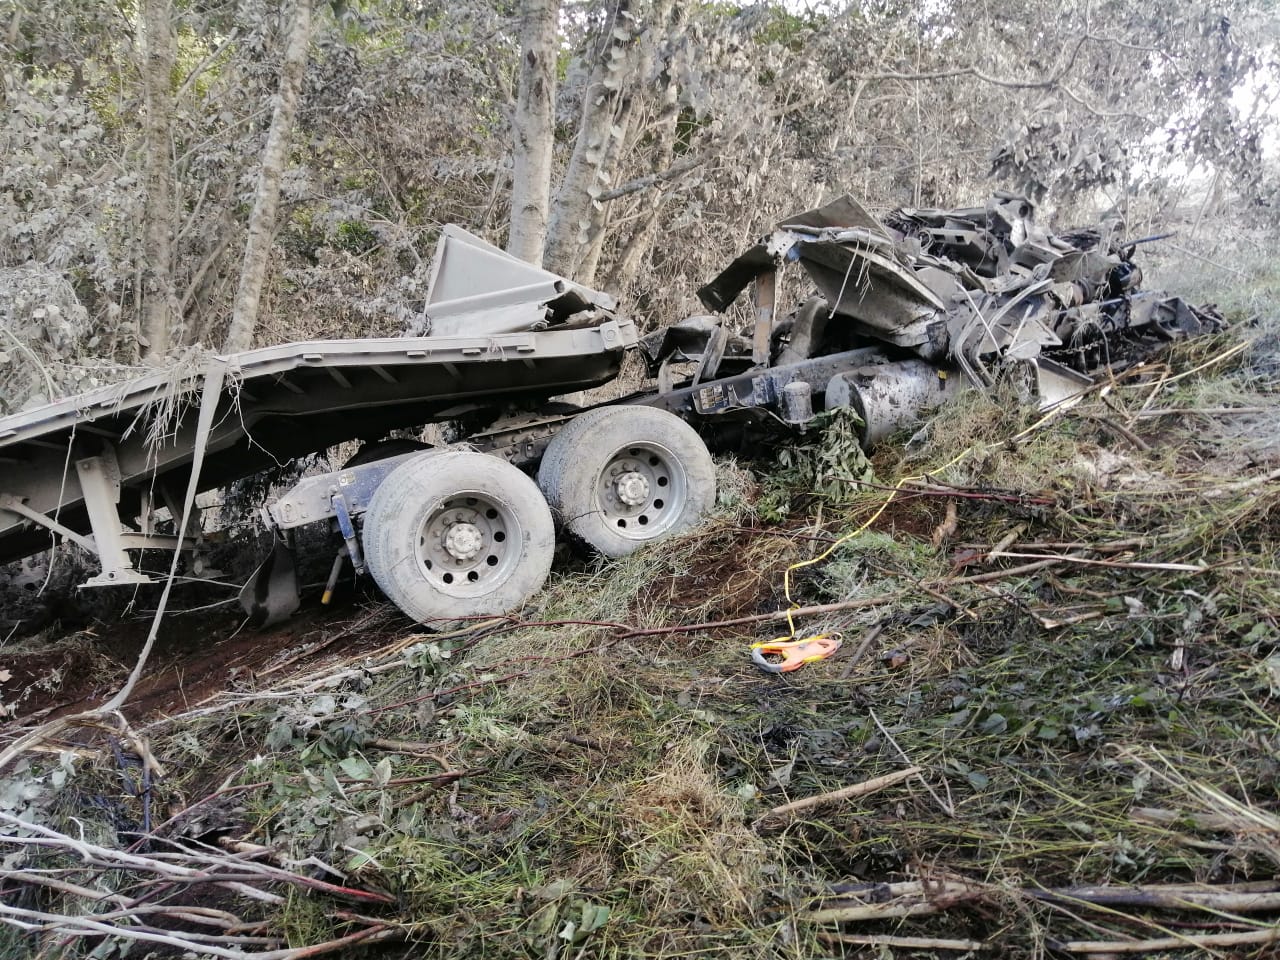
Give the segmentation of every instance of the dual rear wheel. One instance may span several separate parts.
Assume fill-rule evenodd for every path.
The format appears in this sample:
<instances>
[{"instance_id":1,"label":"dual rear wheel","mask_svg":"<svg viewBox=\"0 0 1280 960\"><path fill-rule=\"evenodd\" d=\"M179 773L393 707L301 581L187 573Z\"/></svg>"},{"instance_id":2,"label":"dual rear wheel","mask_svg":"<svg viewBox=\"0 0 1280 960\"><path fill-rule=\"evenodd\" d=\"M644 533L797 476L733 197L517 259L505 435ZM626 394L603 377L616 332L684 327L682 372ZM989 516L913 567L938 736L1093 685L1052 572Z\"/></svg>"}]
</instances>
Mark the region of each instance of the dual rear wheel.
<instances>
[{"instance_id":1,"label":"dual rear wheel","mask_svg":"<svg viewBox=\"0 0 1280 960\"><path fill-rule=\"evenodd\" d=\"M602 407L579 416L554 437L544 454L537 482L563 529L573 538L607 557L623 557L652 541L689 528L713 506L715 497L714 463L697 432L673 414L643 406Z\"/></svg>"},{"instance_id":2,"label":"dual rear wheel","mask_svg":"<svg viewBox=\"0 0 1280 960\"><path fill-rule=\"evenodd\" d=\"M379 485L364 517L363 545L368 568L380 588L404 613L422 623L511 612L541 588L551 568L557 521L570 536L607 557L622 557L657 539L689 528L711 508L715 495L714 465L698 434L676 416L650 407L607 407L580 415L550 441L536 483L510 463L493 456L469 451L428 451L397 468Z\"/></svg>"}]
</instances>

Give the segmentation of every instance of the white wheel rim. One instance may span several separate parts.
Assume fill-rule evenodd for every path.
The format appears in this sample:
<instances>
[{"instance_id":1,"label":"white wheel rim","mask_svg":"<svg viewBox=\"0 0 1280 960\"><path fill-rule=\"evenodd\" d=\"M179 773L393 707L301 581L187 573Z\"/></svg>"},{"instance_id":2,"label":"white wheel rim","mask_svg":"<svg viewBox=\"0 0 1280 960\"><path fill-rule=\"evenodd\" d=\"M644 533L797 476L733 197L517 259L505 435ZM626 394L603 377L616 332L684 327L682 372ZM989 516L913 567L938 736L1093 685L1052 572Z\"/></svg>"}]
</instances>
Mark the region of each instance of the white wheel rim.
<instances>
[{"instance_id":1,"label":"white wheel rim","mask_svg":"<svg viewBox=\"0 0 1280 960\"><path fill-rule=\"evenodd\" d=\"M506 504L488 494L477 491L463 491L436 503L419 525L415 547L416 556L422 576L441 593L461 598L473 598L491 592L509 577L519 563L523 531L517 516Z\"/></svg>"},{"instance_id":2,"label":"white wheel rim","mask_svg":"<svg viewBox=\"0 0 1280 960\"><path fill-rule=\"evenodd\" d=\"M596 501L602 522L615 534L629 540L646 541L660 537L679 524L688 498L688 478L680 459L668 448L659 443L640 441L619 448L610 456L596 480Z\"/></svg>"}]
</instances>

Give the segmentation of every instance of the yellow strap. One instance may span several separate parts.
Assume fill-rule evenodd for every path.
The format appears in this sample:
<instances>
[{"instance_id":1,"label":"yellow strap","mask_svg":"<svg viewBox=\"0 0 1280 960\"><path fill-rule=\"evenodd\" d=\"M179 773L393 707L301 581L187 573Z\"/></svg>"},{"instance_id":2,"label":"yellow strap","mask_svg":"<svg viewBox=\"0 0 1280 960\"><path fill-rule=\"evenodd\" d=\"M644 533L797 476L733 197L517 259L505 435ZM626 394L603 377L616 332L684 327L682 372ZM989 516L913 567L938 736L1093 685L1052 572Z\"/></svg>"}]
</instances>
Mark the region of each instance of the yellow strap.
<instances>
[{"instance_id":1,"label":"yellow strap","mask_svg":"<svg viewBox=\"0 0 1280 960\"><path fill-rule=\"evenodd\" d=\"M931 473L937 473L950 468L974 452L985 452L1019 440L1046 424L1065 408L1056 406L1043 417L1025 429L1007 439L966 449L946 463L930 472L900 478L887 497L869 518L855 529L839 538L820 554L812 558L792 564L784 572L784 594L789 606L787 610L787 619L789 638L796 638L795 627L792 614L799 606L791 596L791 572L818 563L826 559L839 547L866 531L883 513L901 491L903 486L909 482L927 479Z\"/></svg>"}]
</instances>

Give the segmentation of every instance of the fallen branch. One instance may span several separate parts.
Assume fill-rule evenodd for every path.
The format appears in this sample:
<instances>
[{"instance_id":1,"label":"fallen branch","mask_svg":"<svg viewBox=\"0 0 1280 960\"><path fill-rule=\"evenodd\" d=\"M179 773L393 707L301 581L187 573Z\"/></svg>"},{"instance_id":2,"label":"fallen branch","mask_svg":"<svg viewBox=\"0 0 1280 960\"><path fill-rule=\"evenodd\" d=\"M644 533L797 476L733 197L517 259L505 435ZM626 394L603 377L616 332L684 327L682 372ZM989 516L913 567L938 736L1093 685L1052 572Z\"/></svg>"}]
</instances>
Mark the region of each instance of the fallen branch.
<instances>
[{"instance_id":1,"label":"fallen branch","mask_svg":"<svg viewBox=\"0 0 1280 960\"><path fill-rule=\"evenodd\" d=\"M1042 560L1051 560L1055 562L1097 566L1120 569L1155 570L1173 572L1204 573L1209 571L1212 567L1179 563L1159 563L1112 561L1060 555L1048 556L1037 554L1005 552L1001 556L1021 559Z\"/></svg>"},{"instance_id":2,"label":"fallen branch","mask_svg":"<svg viewBox=\"0 0 1280 960\"><path fill-rule=\"evenodd\" d=\"M1192 885L1120 887L1097 886L1040 890L1029 889L1024 893L1033 899L1104 906L1139 906L1159 909L1180 910L1202 910L1238 913L1266 912L1280 909L1280 884L1270 882L1269 889L1244 891Z\"/></svg>"},{"instance_id":3,"label":"fallen branch","mask_svg":"<svg viewBox=\"0 0 1280 960\"><path fill-rule=\"evenodd\" d=\"M0 904L0 923L26 932L51 934L61 939L108 937L174 949L190 955L225 957L229 960L298 960L402 935L401 929L379 920L367 920L364 928L327 942L301 947L281 947L286 941L261 922L248 923L231 912L181 903L156 902L158 892L190 890L198 898L215 886L271 905L283 905L286 898L263 887L279 883L368 904L395 905L395 899L384 894L338 885L254 860L270 848L253 847L247 856L226 855L211 848L180 847L144 855L101 846L0 811L0 822L6 826L5 845L49 850L75 857L95 875L127 875L141 896L74 883L51 875L67 871L0 870L5 897ZM10 894L24 888L41 888L80 900L79 907L57 913L14 904ZM173 926L214 928L210 933Z\"/></svg>"},{"instance_id":4,"label":"fallen branch","mask_svg":"<svg viewBox=\"0 0 1280 960\"><path fill-rule=\"evenodd\" d=\"M775 807L769 811L769 816L781 816L788 815L820 805L866 796L900 783L922 772L923 767L913 766L903 770L897 771L839 789L788 803Z\"/></svg>"},{"instance_id":5,"label":"fallen branch","mask_svg":"<svg viewBox=\"0 0 1280 960\"><path fill-rule=\"evenodd\" d=\"M990 891L985 886L965 881L940 880L936 881L907 881L898 883L858 885L844 892L857 895L836 899L856 899L855 903L837 906L828 906L801 914L798 918L809 923L824 924L903 918L936 914L960 903L987 897Z\"/></svg>"},{"instance_id":6,"label":"fallen branch","mask_svg":"<svg viewBox=\"0 0 1280 960\"><path fill-rule=\"evenodd\" d=\"M874 904L816 910L800 916L801 920L817 924L823 924L891 919L900 919L937 914L961 900L957 899L941 905L924 899L898 903Z\"/></svg>"},{"instance_id":7,"label":"fallen branch","mask_svg":"<svg viewBox=\"0 0 1280 960\"><path fill-rule=\"evenodd\" d=\"M874 642L884 630L884 623L877 623L867 632L859 646L845 664L840 675L841 681L848 678Z\"/></svg>"},{"instance_id":8,"label":"fallen branch","mask_svg":"<svg viewBox=\"0 0 1280 960\"><path fill-rule=\"evenodd\" d=\"M1173 827L1186 826L1209 832L1237 832L1242 826L1240 819L1221 814L1203 813L1194 813L1156 808L1142 808L1132 808L1129 813L1130 818L1136 821L1153 825Z\"/></svg>"},{"instance_id":9,"label":"fallen branch","mask_svg":"<svg viewBox=\"0 0 1280 960\"><path fill-rule=\"evenodd\" d=\"M1002 890L1004 894L1023 897L1048 903L1097 907L1115 916L1115 907L1132 906L1175 911L1203 911L1215 914L1259 913L1280 910L1280 881L1222 885L1176 884L1127 887L1093 886L1042 889ZM904 881L895 883L837 886L821 908L801 915L801 919L816 923L843 923L931 915L990 892L990 888L966 881Z\"/></svg>"},{"instance_id":10,"label":"fallen branch","mask_svg":"<svg viewBox=\"0 0 1280 960\"><path fill-rule=\"evenodd\" d=\"M0 811L0 819L12 827L38 833L35 837L9 836L6 841L15 845L57 848L77 855L86 863L109 869L131 869L161 875L171 882L214 883L230 888L256 899L278 902L284 900L278 895L250 886L243 880L255 879L261 882L277 881L301 888L367 903L396 904L396 899L387 895L333 884L275 867L242 859L195 850L182 849L179 853L133 854L80 840ZM201 869L184 864L200 864Z\"/></svg>"},{"instance_id":11,"label":"fallen branch","mask_svg":"<svg viewBox=\"0 0 1280 960\"><path fill-rule=\"evenodd\" d=\"M15 907L0 903L0 921L28 932L54 932L62 936L79 937L115 936L127 939L160 944L184 950L236 960L244 960L249 956L262 960L284 960L289 954L282 951L271 951L253 954L247 954L239 949L208 943L204 937L180 932L163 931L137 926L119 926L97 920L91 916L70 916L46 913ZM225 939L250 945L261 945L260 938L233 938Z\"/></svg>"},{"instance_id":12,"label":"fallen branch","mask_svg":"<svg viewBox=\"0 0 1280 960\"><path fill-rule=\"evenodd\" d=\"M1076 414L1081 417L1096 422L1128 442L1138 450L1149 452L1152 447L1126 427L1103 415L1076 410Z\"/></svg>"},{"instance_id":13,"label":"fallen branch","mask_svg":"<svg viewBox=\"0 0 1280 960\"><path fill-rule=\"evenodd\" d=\"M859 945L898 947L909 949L925 950L930 949L954 951L979 951L992 949L989 945L981 941L962 939L947 939L885 935L860 935L819 932L816 936L818 940L825 943Z\"/></svg>"},{"instance_id":14,"label":"fallen branch","mask_svg":"<svg viewBox=\"0 0 1280 960\"><path fill-rule=\"evenodd\" d=\"M869 561L868 566L886 575L908 581L911 585L942 603L960 615L964 615L973 621L979 619L978 614L950 596L922 581L898 570L891 569Z\"/></svg>"},{"instance_id":15,"label":"fallen branch","mask_svg":"<svg viewBox=\"0 0 1280 960\"><path fill-rule=\"evenodd\" d=\"M1055 558L1051 558L1000 570L990 571L980 574L946 580L933 581L941 585L978 584L990 582L1039 571L1065 561Z\"/></svg>"},{"instance_id":16,"label":"fallen branch","mask_svg":"<svg viewBox=\"0 0 1280 960\"><path fill-rule=\"evenodd\" d=\"M914 481L903 484L900 489L904 492L917 496L926 496L965 499L1021 505L1051 506L1055 503L1054 499L1026 494L984 490L960 487L952 487L934 482ZM886 490L894 490L891 486L872 483L867 481L858 481L858 486Z\"/></svg>"},{"instance_id":17,"label":"fallen branch","mask_svg":"<svg viewBox=\"0 0 1280 960\"><path fill-rule=\"evenodd\" d=\"M1190 935L1144 940L1104 941L1050 941L1051 948L1070 953L1091 954L1135 953L1149 954L1164 950L1201 949L1259 944L1280 943L1280 925L1272 925L1263 929L1245 932L1202 935Z\"/></svg>"},{"instance_id":18,"label":"fallen branch","mask_svg":"<svg viewBox=\"0 0 1280 960\"><path fill-rule=\"evenodd\" d=\"M1150 418L1166 416L1187 416L1202 415L1207 416L1230 415L1243 415L1260 414L1270 412L1268 407L1240 407L1168 408L1141 410L1130 415L1136 418Z\"/></svg>"},{"instance_id":19,"label":"fallen branch","mask_svg":"<svg viewBox=\"0 0 1280 960\"><path fill-rule=\"evenodd\" d=\"M1205 498L1215 498L1235 493L1245 492L1274 481L1280 478L1280 468L1266 474L1224 485L1209 490L1204 493Z\"/></svg>"},{"instance_id":20,"label":"fallen branch","mask_svg":"<svg viewBox=\"0 0 1280 960\"><path fill-rule=\"evenodd\" d=\"M881 721L873 709L869 709L869 714L881 734L897 753L903 762L913 767L915 766L911 758ZM944 777L943 785L948 797L946 801L941 798L924 777L919 777L921 784L948 817L954 817L955 813L948 784Z\"/></svg>"},{"instance_id":21,"label":"fallen branch","mask_svg":"<svg viewBox=\"0 0 1280 960\"><path fill-rule=\"evenodd\" d=\"M1026 541L1021 543L1022 548L1041 550L1087 550L1091 552L1100 553L1124 550L1149 545L1155 537L1136 537L1118 540L1093 543L1078 541ZM954 545L960 549L969 549L979 551L990 557L1000 556L1012 544L1012 540L1006 543L1002 539L1000 543L991 546L975 542L965 542Z\"/></svg>"},{"instance_id":22,"label":"fallen branch","mask_svg":"<svg viewBox=\"0 0 1280 960\"><path fill-rule=\"evenodd\" d=\"M246 952L238 947L280 943L279 939L253 936L231 937L215 937L132 925L120 926L104 922L92 915L69 916L24 909L0 903L0 921L27 932L52 932L64 937L111 937L158 944L200 955L223 957L229 960L299 960L328 953L364 942L373 942L403 936L400 930L384 925L373 926L330 941L303 947Z\"/></svg>"}]
</instances>

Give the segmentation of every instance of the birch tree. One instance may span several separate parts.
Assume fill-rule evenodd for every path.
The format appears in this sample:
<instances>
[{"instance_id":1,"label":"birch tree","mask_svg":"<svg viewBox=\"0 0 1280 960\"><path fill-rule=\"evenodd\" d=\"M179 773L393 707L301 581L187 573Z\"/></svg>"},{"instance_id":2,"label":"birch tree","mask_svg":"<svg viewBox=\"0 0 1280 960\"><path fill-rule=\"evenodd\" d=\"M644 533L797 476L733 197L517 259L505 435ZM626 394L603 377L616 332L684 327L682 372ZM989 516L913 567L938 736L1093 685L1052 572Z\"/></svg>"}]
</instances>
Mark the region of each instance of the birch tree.
<instances>
[{"instance_id":1,"label":"birch tree","mask_svg":"<svg viewBox=\"0 0 1280 960\"><path fill-rule=\"evenodd\" d=\"M177 315L177 302L174 283L174 183L172 114L174 101L171 83L177 52L172 0L144 0L142 16L143 156L145 199L143 234L144 259L141 270L141 344L143 356L154 361L162 360L168 351Z\"/></svg>"},{"instance_id":2,"label":"birch tree","mask_svg":"<svg viewBox=\"0 0 1280 960\"><path fill-rule=\"evenodd\" d=\"M650 3L619 0L601 26L600 35L589 58L590 74L583 94L577 131L567 169L557 191L549 227L545 263L548 268L588 284L593 283L609 210L598 198L614 183L627 145L637 108L660 95L659 85L650 82L649 67L655 59L654 37L662 34L674 8L673 0L660 0Z\"/></svg>"},{"instance_id":3,"label":"birch tree","mask_svg":"<svg viewBox=\"0 0 1280 960\"><path fill-rule=\"evenodd\" d=\"M275 100L271 124L263 154L253 208L249 220L247 241L225 349L228 353L247 350L252 344L257 325L261 297L276 229L281 180L286 163L297 104L307 63L311 32L313 0L295 0L294 17L280 73L280 85Z\"/></svg>"},{"instance_id":4,"label":"birch tree","mask_svg":"<svg viewBox=\"0 0 1280 960\"><path fill-rule=\"evenodd\" d=\"M520 61L516 112L512 119L513 145L511 208L508 252L532 263L541 264L546 240L554 141L555 72L558 35L559 0L523 0L520 26Z\"/></svg>"}]
</instances>

